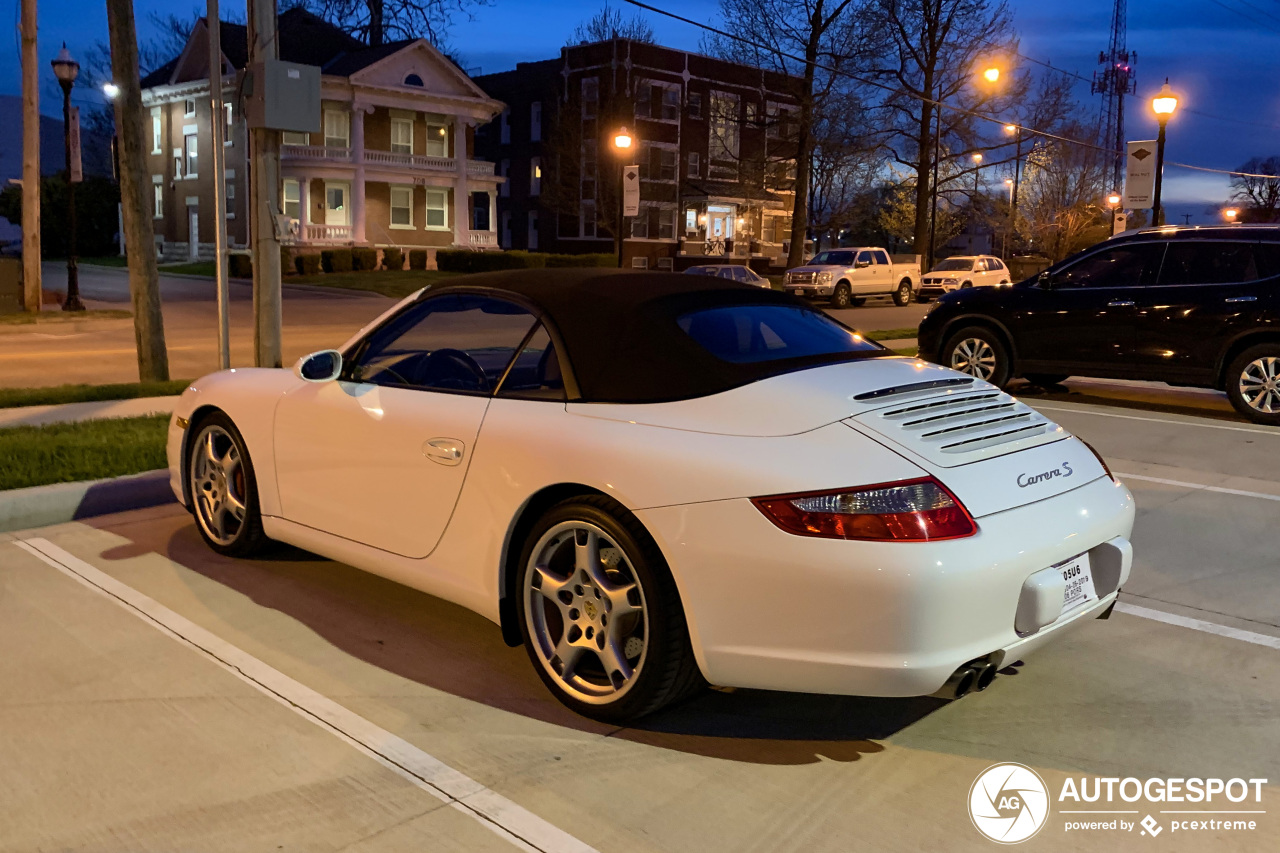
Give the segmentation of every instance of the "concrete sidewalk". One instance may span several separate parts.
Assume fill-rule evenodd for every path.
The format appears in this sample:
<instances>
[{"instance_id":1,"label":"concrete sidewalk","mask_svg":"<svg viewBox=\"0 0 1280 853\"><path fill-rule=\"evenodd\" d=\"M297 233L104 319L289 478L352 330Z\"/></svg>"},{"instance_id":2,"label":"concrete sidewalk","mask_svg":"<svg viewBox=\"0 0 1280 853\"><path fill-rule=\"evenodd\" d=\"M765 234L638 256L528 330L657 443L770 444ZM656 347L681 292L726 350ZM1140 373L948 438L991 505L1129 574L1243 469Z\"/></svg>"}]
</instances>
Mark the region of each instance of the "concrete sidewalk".
<instances>
[{"instance_id":1,"label":"concrete sidewalk","mask_svg":"<svg viewBox=\"0 0 1280 853\"><path fill-rule=\"evenodd\" d=\"M7 408L0 408L0 428L23 426L40 426L58 423L73 423L98 419L135 417L156 414L167 414L172 412L179 398L175 396L154 397Z\"/></svg>"}]
</instances>

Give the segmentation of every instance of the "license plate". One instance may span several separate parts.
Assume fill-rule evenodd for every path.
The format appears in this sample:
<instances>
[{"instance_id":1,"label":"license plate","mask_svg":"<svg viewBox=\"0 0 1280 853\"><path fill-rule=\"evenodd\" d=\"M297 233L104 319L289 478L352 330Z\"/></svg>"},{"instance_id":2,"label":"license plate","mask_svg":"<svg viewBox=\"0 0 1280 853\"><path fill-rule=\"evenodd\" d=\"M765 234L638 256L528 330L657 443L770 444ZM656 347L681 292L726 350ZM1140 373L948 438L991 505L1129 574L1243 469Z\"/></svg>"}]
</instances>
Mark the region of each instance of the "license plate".
<instances>
[{"instance_id":1,"label":"license plate","mask_svg":"<svg viewBox=\"0 0 1280 853\"><path fill-rule=\"evenodd\" d=\"M1088 554L1085 553L1055 567L1060 571L1065 583L1063 611L1065 613L1098 598L1092 577Z\"/></svg>"}]
</instances>

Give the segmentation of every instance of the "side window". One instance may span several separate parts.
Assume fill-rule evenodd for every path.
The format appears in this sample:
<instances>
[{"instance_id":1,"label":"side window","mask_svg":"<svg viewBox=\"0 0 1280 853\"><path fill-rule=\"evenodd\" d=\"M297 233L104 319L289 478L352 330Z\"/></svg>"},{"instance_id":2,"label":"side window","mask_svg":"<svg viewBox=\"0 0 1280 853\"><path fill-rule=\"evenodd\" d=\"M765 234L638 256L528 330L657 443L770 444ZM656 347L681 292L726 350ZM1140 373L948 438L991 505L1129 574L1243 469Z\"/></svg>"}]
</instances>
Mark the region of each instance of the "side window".
<instances>
[{"instance_id":1,"label":"side window","mask_svg":"<svg viewBox=\"0 0 1280 853\"><path fill-rule=\"evenodd\" d=\"M890 260L887 253L881 250L877 250L873 253L877 264L886 265L886 266L890 265Z\"/></svg>"},{"instance_id":2,"label":"side window","mask_svg":"<svg viewBox=\"0 0 1280 853\"><path fill-rule=\"evenodd\" d=\"M1064 288L1110 288L1148 286L1155 282L1164 250L1164 243L1144 243L1118 246L1093 253L1054 275L1057 285Z\"/></svg>"},{"instance_id":3,"label":"side window","mask_svg":"<svg viewBox=\"0 0 1280 853\"><path fill-rule=\"evenodd\" d=\"M562 373L558 355L545 327L539 325L517 356L498 391L498 396L515 398L564 401L565 397Z\"/></svg>"},{"instance_id":4,"label":"side window","mask_svg":"<svg viewBox=\"0 0 1280 853\"><path fill-rule=\"evenodd\" d=\"M857 254L856 260L858 264L872 264L873 262L872 253L868 251L862 251Z\"/></svg>"},{"instance_id":5,"label":"side window","mask_svg":"<svg viewBox=\"0 0 1280 853\"><path fill-rule=\"evenodd\" d=\"M718 277L719 277L731 280L736 280L736 274L734 268L731 266L721 267L718 273Z\"/></svg>"},{"instance_id":6,"label":"side window","mask_svg":"<svg viewBox=\"0 0 1280 853\"><path fill-rule=\"evenodd\" d=\"M1260 277L1253 244L1241 242L1174 241L1170 243L1160 272L1159 281L1160 285L1211 284L1224 284L1254 281Z\"/></svg>"},{"instance_id":7,"label":"side window","mask_svg":"<svg viewBox=\"0 0 1280 853\"><path fill-rule=\"evenodd\" d=\"M357 354L347 378L353 381L426 390L489 393L497 384L536 319L524 309L504 300L468 294L454 295L450 294L428 299L409 308L370 336Z\"/></svg>"}]
</instances>

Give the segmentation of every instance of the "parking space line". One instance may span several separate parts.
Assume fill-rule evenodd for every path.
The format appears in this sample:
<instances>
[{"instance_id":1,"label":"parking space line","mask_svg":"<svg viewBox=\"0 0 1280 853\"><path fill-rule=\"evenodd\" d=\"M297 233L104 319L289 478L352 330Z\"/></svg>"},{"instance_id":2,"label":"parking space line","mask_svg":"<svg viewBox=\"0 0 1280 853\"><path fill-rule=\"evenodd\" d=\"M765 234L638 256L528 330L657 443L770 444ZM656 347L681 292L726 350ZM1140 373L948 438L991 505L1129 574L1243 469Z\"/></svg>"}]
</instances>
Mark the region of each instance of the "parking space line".
<instances>
[{"instance_id":1,"label":"parking space line","mask_svg":"<svg viewBox=\"0 0 1280 853\"><path fill-rule=\"evenodd\" d=\"M1074 413L1102 417L1205 428L1242 432L1280 437L1280 430L1259 429L1240 426L1234 426L1206 421L1202 423L1194 421L1173 420L1162 418L1155 418L1098 411L1093 409L1040 405L1032 401L1027 404L1039 410Z\"/></svg>"},{"instance_id":2,"label":"parking space line","mask_svg":"<svg viewBox=\"0 0 1280 853\"><path fill-rule=\"evenodd\" d=\"M413 745L288 676L45 539L35 537L13 543L70 578L99 593L147 623L178 640L300 716L331 733L411 783L471 817L521 850L537 853L597 853L590 846Z\"/></svg>"},{"instance_id":3,"label":"parking space line","mask_svg":"<svg viewBox=\"0 0 1280 853\"><path fill-rule=\"evenodd\" d=\"M1280 637L1276 637L1240 629L1233 628L1215 623L1121 602L1115 604L1115 611L1172 625L1188 628L1211 634L1280 650Z\"/></svg>"},{"instance_id":4,"label":"parking space line","mask_svg":"<svg viewBox=\"0 0 1280 853\"><path fill-rule=\"evenodd\" d=\"M1127 473L1115 472L1116 476L1123 479L1128 479L1198 490L1249 497L1280 502L1280 495L1226 488L1190 482L1167 479Z\"/></svg>"}]
</instances>

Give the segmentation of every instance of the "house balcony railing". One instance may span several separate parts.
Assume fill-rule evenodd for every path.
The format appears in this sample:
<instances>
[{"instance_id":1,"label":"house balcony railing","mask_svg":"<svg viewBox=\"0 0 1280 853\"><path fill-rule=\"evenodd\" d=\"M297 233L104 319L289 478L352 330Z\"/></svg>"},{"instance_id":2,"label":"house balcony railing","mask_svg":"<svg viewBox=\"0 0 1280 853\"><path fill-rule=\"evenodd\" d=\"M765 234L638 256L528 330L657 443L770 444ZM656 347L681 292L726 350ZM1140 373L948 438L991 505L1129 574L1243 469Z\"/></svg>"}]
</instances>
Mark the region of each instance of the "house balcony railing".
<instances>
[{"instance_id":1,"label":"house balcony railing","mask_svg":"<svg viewBox=\"0 0 1280 853\"><path fill-rule=\"evenodd\" d=\"M497 237L497 233L492 231L469 231L469 238L470 245L476 247L497 247L498 243Z\"/></svg>"},{"instance_id":2,"label":"house balcony railing","mask_svg":"<svg viewBox=\"0 0 1280 853\"><path fill-rule=\"evenodd\" d=\"M350 148L318 145L285 145L281 147L281 158L288 161L312 162L319 164L349 164L362 163L367 165L413 172L457 172L456 158L365 149L362 156L358 159L354 158L355 150ZM476 177L493 177L496 164L486 161L468 160L467 165L467 174Z\"/></svg>"},{"instance_id":3,"label":"house balcony railing","mask_svg":"<svg viewBox=\"0 0 1280 853\"><path fill-rule=\"evenodd\" d=\"M349 225L307 224L301 226L304 243L329 243L340 244L352 242L353 237L353 228Z\"/></svg>"}]
</instances>

